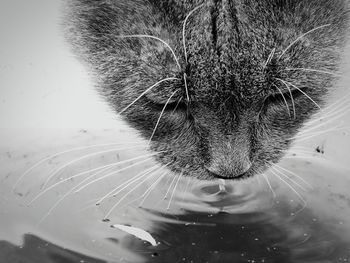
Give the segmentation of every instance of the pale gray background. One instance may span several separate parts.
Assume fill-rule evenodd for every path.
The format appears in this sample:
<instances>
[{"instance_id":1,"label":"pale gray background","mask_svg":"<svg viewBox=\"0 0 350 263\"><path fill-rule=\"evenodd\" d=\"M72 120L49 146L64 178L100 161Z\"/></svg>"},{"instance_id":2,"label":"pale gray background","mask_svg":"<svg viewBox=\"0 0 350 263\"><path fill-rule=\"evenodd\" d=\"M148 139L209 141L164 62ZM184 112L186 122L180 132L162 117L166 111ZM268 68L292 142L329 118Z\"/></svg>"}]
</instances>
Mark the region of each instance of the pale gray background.
<instances>
[{"instance_id":1,"label":"pale gray background","mask_svg":"<svg viewBox=\"0 0 350 263\"><path fill-rule=\"evenodd\" d=\"M114 125L114 116L96 94L83 68L71 54L62 36L59 25L60 14L59 10L60 2L47 0L0 0L0 128L34 128L107 127Z\"/></svg>"}]
</instances>

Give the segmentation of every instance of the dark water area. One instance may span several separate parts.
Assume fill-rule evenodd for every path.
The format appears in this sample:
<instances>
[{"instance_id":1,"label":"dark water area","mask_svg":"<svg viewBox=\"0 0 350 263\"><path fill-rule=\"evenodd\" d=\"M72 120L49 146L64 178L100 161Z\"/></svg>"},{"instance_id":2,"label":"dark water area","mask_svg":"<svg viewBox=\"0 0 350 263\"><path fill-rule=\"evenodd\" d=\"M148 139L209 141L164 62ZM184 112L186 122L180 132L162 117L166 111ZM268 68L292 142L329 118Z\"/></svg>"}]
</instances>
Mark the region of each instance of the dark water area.
<instances>
[{"instance_id":1,"label":"dark water area","mask_svg":"<svg viewBox=\"0 0 350 263\"><path fill-rule=\"evenodd\" d=\"M133 253L143 258L142 262L238 262L283 262L287 263L298 262L348 262L350 258L350 244L327 229L327 225L314 221L304 222L314 217L305 210L302 215L294 217L292 221L285 225L281 222L277 223L275 218L269 218L265 213L256 213L237 215L221 212L217 214L193 213L187 211L182 215L171 215L170 219L179 223L154 222L157 228L152 234L159 244L155 248L148 243L132 236L121 239L110 238L108 242L121 246ZM114 260L104 260L96 259L75 252L67 248L60 247L32 235L25 235L23 246L16 246L4 241L0 241L0 263L35 262L61 263L79 262L83 263L118 262L134 262L122 257ZM293 231L301 231L297 228L307 228L304 234L293 235ZM166 219L169 215L157 213L157 217Z\"/></svg>"},{"instance_id":2,"label":"dark water area","mask_svg":"<svg viewBox=\"0 0 350 263\"><path fill-rule=\"evenodd\" d=\"M134 160L128 169L124 160L146 155L147 151L129 145L130 149L119 150L115 153L111 152L112 146L106 146L64 154L47 160L31 170L18 182L21 175L40 160L56 152L59 147L54 145L49 149L39 145L47 145L47 141L41 139L40 143L36 140L23 151L23 147L3 149L0 161L2 171L0 181L0 263L68 263L72 262L87 263L114 262L146 263L150 262L171 263L185 262L190 263L239 263L248 262L317 263L350 262L350 193L349 170L324 159L310 160L283 160L279 165L294 172L306 180L290 175L292 188L267 172L268 182L261 176L239 182L217 181L203 181L178 177L171 173L155 175L144 180L126 183L141 172L155 166L152 160L138 164ZM84 133L88 137L73 136L76 145L86 145L85 139L94 145L93 139L98 137ZM123 163L111 169L118 172L116 176L107 177L110 171L101 168L116 161ZM36 155L33 145L44 148L43 153ZM82 184L92 182L86 189L75 192ZM57 140L63 150L73 148ZM120 229L115 225L133 228L136 232ZM100 202L96 201L113 190L115 195L110 194ZM115 186L125 186L115 193ZM47 185L42 187L50 176ZM93 181L99 178L104 180Z\"/></svg>"}]
</instances>

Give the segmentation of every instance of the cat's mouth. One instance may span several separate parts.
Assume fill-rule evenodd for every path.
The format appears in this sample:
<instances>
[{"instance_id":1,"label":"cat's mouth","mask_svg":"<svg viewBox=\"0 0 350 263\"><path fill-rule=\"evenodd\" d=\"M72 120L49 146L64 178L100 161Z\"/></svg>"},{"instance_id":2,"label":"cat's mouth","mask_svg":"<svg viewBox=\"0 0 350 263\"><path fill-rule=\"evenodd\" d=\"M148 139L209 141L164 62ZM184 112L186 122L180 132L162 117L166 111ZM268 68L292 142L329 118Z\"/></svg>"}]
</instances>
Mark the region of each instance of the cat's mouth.
<instances>
[{"instance_id":1,"label":"cat's mouth","mask_svg":"<svg viewBox=\"0 0 350 263\"><path fill-rule=\"evenodd\" d=\"M237 180L243 180L248 178L254 175L255 174L248 170L245 172L241 174L236 175L232 174L224 174L214 173L206 169L206 171L211 179L220 179L233 181Z\"/></svg>"},{"instance_id":2,"label":"cat's mouth","mask_svg":"<svg viewBox=\"0 0 350 263\"><path fill-rule=\"evenodd\" d=\"M208 171L209 175L214 179L217 179L232 180L230 181L235 180L242 180L247 178L251 176L250 174L249 176L249 172L244 173L236 176L227 176L219 174L211 173L213 172Z\"/></svg>"}]
</instances>

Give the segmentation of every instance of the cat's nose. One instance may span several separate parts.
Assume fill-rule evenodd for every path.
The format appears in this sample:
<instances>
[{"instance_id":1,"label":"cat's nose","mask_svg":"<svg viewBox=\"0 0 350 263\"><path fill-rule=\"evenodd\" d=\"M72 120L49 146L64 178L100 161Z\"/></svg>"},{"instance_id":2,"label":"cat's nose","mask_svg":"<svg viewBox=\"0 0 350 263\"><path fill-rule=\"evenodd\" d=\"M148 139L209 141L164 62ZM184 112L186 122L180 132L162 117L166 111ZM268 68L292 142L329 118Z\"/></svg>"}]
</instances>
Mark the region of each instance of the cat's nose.
<instances>
[{"instance_id":1,"label":"cat's nose","mask_svg":"<svg viewBox=\"0 0 350 263\"><path fill-rule=\"evenodd\" d=\"M206 166L206 169L215 177L223 179L237 179L244 176L249 169L251 168L252 164L249 160L246 160L239 163L235 163L233 162L231 163L215 162L208 166Z\"/></svg>"}]
</instances>

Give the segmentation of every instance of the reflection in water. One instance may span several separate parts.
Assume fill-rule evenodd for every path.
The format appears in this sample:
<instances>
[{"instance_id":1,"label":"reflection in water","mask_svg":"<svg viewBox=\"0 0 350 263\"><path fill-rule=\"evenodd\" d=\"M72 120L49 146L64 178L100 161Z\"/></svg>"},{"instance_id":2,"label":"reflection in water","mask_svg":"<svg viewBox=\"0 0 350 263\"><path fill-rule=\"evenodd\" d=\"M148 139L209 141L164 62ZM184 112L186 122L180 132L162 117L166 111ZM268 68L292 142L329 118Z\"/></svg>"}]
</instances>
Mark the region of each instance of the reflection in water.
<instances>
[{"instance_id":1,"label":"reflection in water","mask_svg":"<svg viewBox=\"0 0 350 263\"><path fill-rule=\"evenodd\" d=\"M315 189L312 190L294 175L290 177L308 191L304 191L290 181L300 195L296 193L271 174L266 174L272 187L262 176L240 182L205 181L183 178L178 180L171 174L161 177L153 177L141 184L137 180L129 184L124 184L138 173L153 169L155 163L149 162L136 164L114 176L100 180L77 192L83 183L89 183L112 172L108 168L99 174L88 173L80 177L68 178L86 171L111 163L147 154L142 150L124 150L114 154L110 153L111 148L103 146L94 152L109 152L101 156L93 156L59 171L47 184L46 189L60 182L38 198L43 191L42 186L50 175L71 161L93 153L90 148L87 152L75 153L58 157L41 164L24 177L13 192L13 186L23 172L23 167L31 167L34 162L28 162L24 151L4 151L1 167L9 172L1 178L0 223L0 262L94 262L130 262L134 263L153 262L239 262L297 262L346 262L350 260L350 243L349 188L348 171L325 161L282 161L281 166L291 170L304 178ZM112 226L117 224L134 227L147 231L159 243L155 246ZM100 202L101 198L116 187L124 185L117 192ZM84 132L87 141L91 142L91 136ZM117 166L112 169L121 170L124 166ZM300 196L308 203L306 207ZM75 140L84 140L79 135ZM87 143L76 142L83 146Z\"/></svg>"}]
</instances>

